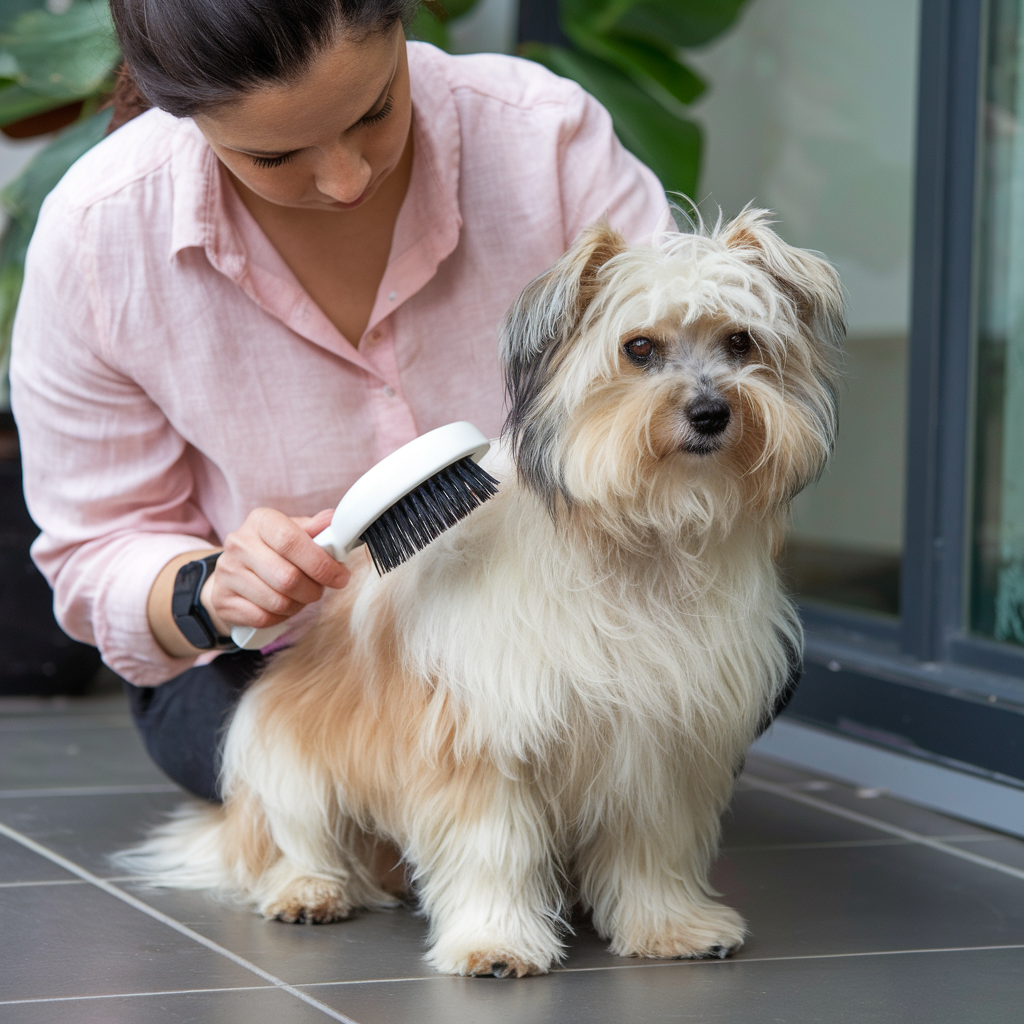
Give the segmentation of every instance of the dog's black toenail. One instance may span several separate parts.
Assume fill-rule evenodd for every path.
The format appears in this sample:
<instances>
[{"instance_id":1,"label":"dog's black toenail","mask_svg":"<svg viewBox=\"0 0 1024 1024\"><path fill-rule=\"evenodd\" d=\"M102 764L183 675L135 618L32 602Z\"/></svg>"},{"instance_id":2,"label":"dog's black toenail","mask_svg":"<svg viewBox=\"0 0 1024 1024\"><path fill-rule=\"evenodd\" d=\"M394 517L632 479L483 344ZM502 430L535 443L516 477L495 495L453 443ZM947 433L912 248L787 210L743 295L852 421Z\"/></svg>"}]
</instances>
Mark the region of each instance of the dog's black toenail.
<instances>
[{"instance_id":1,"label":"dog's black toenail","mask_svg":"<svg viewBox=\"0 0 1024 1024\"><path fill-rule=\"evenodd\" d=\"M501 978L507 977L511 972L511 970L507 964L503 962L496 962L491 965L491 972L494 977Z\"/></svg>"}]
</instances>

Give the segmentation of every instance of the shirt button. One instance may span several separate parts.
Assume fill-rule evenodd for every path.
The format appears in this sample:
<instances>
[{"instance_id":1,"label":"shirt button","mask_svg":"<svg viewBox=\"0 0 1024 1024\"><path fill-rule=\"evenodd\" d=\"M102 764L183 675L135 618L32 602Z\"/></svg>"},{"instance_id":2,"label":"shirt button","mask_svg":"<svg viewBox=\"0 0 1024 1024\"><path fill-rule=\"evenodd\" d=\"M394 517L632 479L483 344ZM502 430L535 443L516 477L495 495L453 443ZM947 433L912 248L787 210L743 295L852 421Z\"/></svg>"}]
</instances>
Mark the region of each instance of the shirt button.
<instances>
[{"instance_id":1,"label":"shirt button","mask_svg":"<svg viewBox=\"0 0 1024 1024\"><path fill-rule=\"evenodd\" d=\"M397 299L397 294L395 291L391 291L388 296L389 301L393 302Z\"/></svg>"},{"instance_id":2,"label":"shirt button","mask_svg":"<svg viewBox=\"0 0 1024 1024\"><path fill-rule=\"evenodd\" d=\"M394 389L389 385L385 385L383 388L383 393L388 397L394 397L395 393Z\"/></svg>"}]
</instances>

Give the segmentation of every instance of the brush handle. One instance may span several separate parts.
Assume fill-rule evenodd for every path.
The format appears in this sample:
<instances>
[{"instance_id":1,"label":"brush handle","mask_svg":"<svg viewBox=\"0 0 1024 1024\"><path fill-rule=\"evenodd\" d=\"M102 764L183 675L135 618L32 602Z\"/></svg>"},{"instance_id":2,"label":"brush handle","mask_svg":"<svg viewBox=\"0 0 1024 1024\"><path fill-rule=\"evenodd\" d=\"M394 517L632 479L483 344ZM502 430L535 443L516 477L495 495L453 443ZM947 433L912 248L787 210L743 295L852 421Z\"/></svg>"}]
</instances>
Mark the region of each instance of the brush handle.
<instances>
[{"instance_id":1,"label":"brush handle","mask_svg":"<svg viewBox=\"0 0 1024 1024\"><path fill-rule=\"evenodd\" d=\"M291 617L278 624L260 629L255 627L236 626L231 629L231 640L242 650L258 650L268 645L291 628ZM312 540L322 548L333 558L340 560L339 555L344 556L348 549L346 546L341 552L337 550L335 533L330 525Z\"/></svg>"}]
</instances>

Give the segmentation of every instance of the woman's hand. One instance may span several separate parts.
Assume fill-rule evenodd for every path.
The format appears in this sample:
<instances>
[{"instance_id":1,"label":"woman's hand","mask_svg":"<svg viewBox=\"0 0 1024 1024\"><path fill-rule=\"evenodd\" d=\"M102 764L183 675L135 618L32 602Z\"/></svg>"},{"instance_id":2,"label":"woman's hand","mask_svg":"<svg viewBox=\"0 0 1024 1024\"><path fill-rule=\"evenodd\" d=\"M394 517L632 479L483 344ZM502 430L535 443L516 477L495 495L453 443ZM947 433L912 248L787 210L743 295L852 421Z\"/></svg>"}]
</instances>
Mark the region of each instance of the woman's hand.
<instances>
[{"instance_id":1,"label":"woman's hand","mask_svg":"<svg viewBox=\"0 0 1024 1024\"><path fill-rule=\"evenodd\" d=\"M203 588L201 599L218 630L226 633L235 625L263 628L283 621L322 596L325 587L339 589L345 586L350 576L349 570L311 540L330 524L333 510L328 509L312 517L289 517L273 509L259 508L252 511L238 530L228 534L214 572Z\"/></svg>"}]
</instances>

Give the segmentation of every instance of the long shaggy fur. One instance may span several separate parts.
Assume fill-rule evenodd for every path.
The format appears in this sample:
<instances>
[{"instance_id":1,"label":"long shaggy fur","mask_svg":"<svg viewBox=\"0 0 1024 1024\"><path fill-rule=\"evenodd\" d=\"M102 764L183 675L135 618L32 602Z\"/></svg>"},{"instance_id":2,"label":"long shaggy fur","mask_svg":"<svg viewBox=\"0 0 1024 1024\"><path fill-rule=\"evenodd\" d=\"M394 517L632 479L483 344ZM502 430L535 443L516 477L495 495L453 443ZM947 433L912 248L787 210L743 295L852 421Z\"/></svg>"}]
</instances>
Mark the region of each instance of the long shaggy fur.
<instances>
[{"instance_id":1,"label":"long shaggy fur","mask_svg":"<svg viewBox=\"0 0 1024 1024\"><path fill-rule=\"evenodd\" d=\"M502 481L500 494L395 571L381 578L358 556L351 585L331 598L313 631L275 659L243 698L226 738L222 808L188 807L121 862L160 885L217 888L250 899L267 917L324 922L391 901L368 868L367 836L387 838L402 849L431 929L429 960L440 972L520 975L547 971L562 955L565 911L578 901L617 954L656 957L718 957L739 946L745 932L739 915L715 901L707 877L736 769L786 682L790 657L801 645L798 620L772 565L792 497L821 471L834 442L842 296L836 274L821 257L787 246L772 232L764 211L750 210L706 233L666 235L654 248L630 248L604 224L588 230L558 264L526 289L505 320L502 343L512 409L503 442L488 467Z\"/></svg>"}]
</instances>

